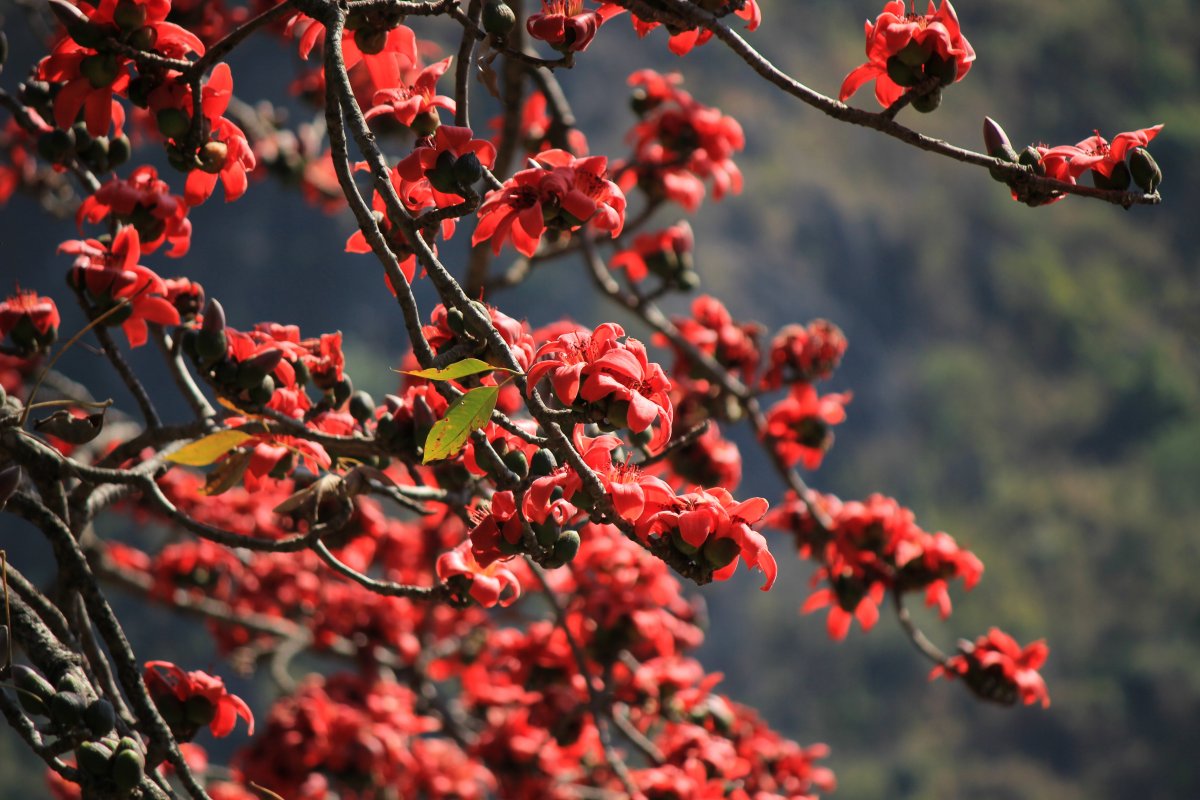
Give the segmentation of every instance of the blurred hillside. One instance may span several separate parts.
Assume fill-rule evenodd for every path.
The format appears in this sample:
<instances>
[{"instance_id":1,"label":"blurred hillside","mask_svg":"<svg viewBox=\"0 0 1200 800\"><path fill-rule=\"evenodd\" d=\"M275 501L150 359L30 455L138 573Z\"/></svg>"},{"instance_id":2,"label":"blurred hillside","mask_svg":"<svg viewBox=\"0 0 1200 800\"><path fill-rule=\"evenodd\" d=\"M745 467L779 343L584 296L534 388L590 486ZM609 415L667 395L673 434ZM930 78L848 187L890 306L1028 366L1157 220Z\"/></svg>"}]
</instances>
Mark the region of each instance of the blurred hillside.
<instances>
[{"instance_id":1,"label":"blurred hillside","mask_svg":"<svg viewBox=\"0 0 1200 800\"><path fill-rule=\"evenodd\" d=\"M722 688L801 740L830 743L842 799L1200 798L1200 581L1200 346L1198 270L1200 189L1200 2L1119 3L1114 0L990 3L962 0L957 10L979 61L933 115L902 111L902 122L978 150L983 116L999 120L1015 142L1075 143L1098 129L1107 136L1163 121L1167 127L1150 148L1165 172L1163 206L1130 210L1076 198L1035 210L1017 204L983 172L832 121L776 93L715 42L683 60L670 56L660 30L638 45L625 18L608 23L565 83L596 152L622 154L621 135L632 120L618 87L633 68L680 69L695 97L740 119L748 134L745 194L705 207L696 222L703 289L724 299L736 318L760 320L770 328L823 315L845 329L852 348L832 388L854 390L855 400L815 486L848 499L885 491L910 507L927 530L947 530L984 560L988 572L946 624L920 613L925 630L946 649L997 624L1024 641L1045 636L1052 649L1045 672L1054 704L1049 710L984 707L956 685L926 683L927 667L886 616L872 634L829 643L821 614L799 619L796 610L807 594L808 569L788 562L774 591L761 595L753 575L705 590L713 625L702 659L728 676ZM270 318L298 322L309 332L345 327L352 372L362 388L386 392L403 345L402 326L369 260L342 253L349 218L327 218L265 182L234 208L213 202L193 212L199 241L180 268L220 296L235 327ZM766 22L749 40L780 67L829 95L862 59L862 20L879 13L879 2L760 0ZM75 235L73 222L50 222L21 198L0 213L5 280L57 294L68 262L53 249ZM577 265L563 263L495 301L540 325L566 307L586 323L613 315L591 297ZM289 70L237 68L289 62L268 44L235 60L239 94L251 101L287 83ZM748 468L740 494L779 498L781 488L747 437L741 437ZM80 350L65 362L78 375L93 371L100 360ZM101 370L96 392L127 400L116 380ZM166 629L156 624L136 634L147 645ZM869 87L852 102L874 107ZM64 330L79 322L75 310L64 312ZM790 562L782 537L776 555Z\"/></svg>"}]
</instances>

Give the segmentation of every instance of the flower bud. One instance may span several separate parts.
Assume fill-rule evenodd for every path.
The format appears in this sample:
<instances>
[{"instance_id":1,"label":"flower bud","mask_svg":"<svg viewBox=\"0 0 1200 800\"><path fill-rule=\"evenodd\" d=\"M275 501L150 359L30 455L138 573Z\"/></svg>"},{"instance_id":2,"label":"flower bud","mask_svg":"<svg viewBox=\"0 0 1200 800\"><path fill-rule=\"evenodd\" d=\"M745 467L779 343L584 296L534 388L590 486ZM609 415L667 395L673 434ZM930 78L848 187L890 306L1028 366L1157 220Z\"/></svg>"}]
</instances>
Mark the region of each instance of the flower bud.
<instances>
[{"instance_id":1,"label":"flower bud","mask_svg":"<svg viewBox=\"0 0 1200 800\"><path fill-rule=\"evenodd\" d=\"M247 391L247 398L250 404L258 406L263 406L269 403L274 393L275 387L275 383L273 378L270 374L263 376L257 387L255 386Z\"/></svg>"},{"instance_id":2,"label":"flower bud","mask_svg":"<svg viewBox=\"0 0 1200 800\"><path fill-rule=\"evenodd\" d=\"M154 50L157 43L158 34L155 28L148 26L144 26L133 31L128 38L128 44L134 48L147 51Z\"/></svg>"},{"instance_id":3,"label":"flower bud","mask_svg":"<svg viewBox=\"0 0 1200 800\"><path fill-rule=\"evenodd\" d=\"M483 166L474 152L468 152L457 159L453 167L453 173L458 186L464 189L469 189L483 177Z\"/></svg>"},{"instance_id":4,"label":"flower bud","mask_svg":"<svg viewBox=\"0 0 1200 800\"><path fill-rule=\"evenodd\" d=\"M456 162L455 156L449 150L439 153L434 167L426 172L426 176L435 190L445 193L457 193L459 188L454 169Z\"/></svg>"},{"instance_id":5,"label":"flower bud","mask_svg":"<svg viewBox=\"0 0 1200 800\"><path fill-rule=\"evenodd\" d=\"M1018 156L1001 126L989 117L985 117L983 125L983 139L987 153L993 157L1015 163L1018 161Z\"/></svg>"},{"instance_id":6,"label":"flower bud","mask_svg":"<svg viewBox=\"0 0 1200 800\"><path fill-rule=\"evenodd\" d=\"M1140 146L1132 150L1129 157L1129 167L1133 181L1144 191L1151 193L1156 191L1163 177L1161 169L1149 152Z\"/></svg>"},{"instance_id":7,"label":"flower bud","mask_svg":"<svg viewBox=\"0 0 1200 800\"><path fill-rule=\"evenodd\" d=\"M487 33L499 37L506 37L512 30L516 23L516 16L512 8L502 0L485 0L481 15L482 26Z\"/></svg>"},{"instance_id":8,"label":"flower bud","mask_svg":"<svg viewBox=\"0 0 1200 800\"><path fill-rule=\"evenodd\" d=\"M351 396L349 406L349 412L354 419L360 423L364 424L374 417L375 407L375 402L369 393L360 390L356 392Z\"/></svg>"},{"instance_id":9,"label":"flower bud","mask_svg":"<svg viewBox=\"0 0 1200 800\"><path fill-rule=\"evenodd\" d=\"M529 469L529 465L528 460L522 451L518 450L513 450L503 455L502 459L506 467L514 473L522 480L528 475Z\"/></svg>"},{"instance_id":10,"label":"flower bud","mask_svg":"<svg viewBox=\"0 0 1200 800\"><path fill-rule=\"evenodd\" d=\"M568 530L562 532L555 544L554 549L554 556L555 560L560 560L566 563L570 563L576 555L581 545L581 539L579 533L574 530Z\"/></svg>"},{"instance_id":11,"label":"flower bud","mask_svg":"<svg viewBox=\"0 0 1200 800\"><path fill-rule=\"evenodd\" d=\"M50 717L53 722L65 728L78 728L82 723L87 704L83 697L78 692L64 691L53 695L50 699L49 704Z\"/></svg>"},{"instance_id":12,"label":"flower bud","mask_svg":"<svg viewBox=\"0 0 1200 800\"><path fill-rule=\"evenodd\" d=\"M531 523L531 527L534 532L538 544L544 548L549 548L554 546L558 539L560 534L560 527L552 517L548 517L543 523Z\"/></svg>"},{"instance_id":13,"label":"flower bud","mask_svg":"<svg viewBox=\"0 0 1200 800\"><path fill-rule=\"evenodd\" d=\"M109 776L110 763L113 753L111 749L104 745L96 742L83 742L75 751L77 764L87 773L95 777L101 778Z\"/></svg>"},{"instance_id":14,"label":"flower bud","mask_svg":"<svg viewBox=\"0 0 1200 800\"><path fill-rule=\"evenodd\" d=\"M1039 176L1045 176L1046 172L1041 159L1041 155L1035 147L1031 145L1028 146L1019 154L1018 161L1021 165L1032 168L1035 174Z\"/></svg>"},{"instance_id":15,"label":"flower bud","mask_svg":"<svg viewBox=\"0 0 1200 800\"><path fill-rule=\"evenodd\" d=\"M558 466L555 456L548 448L539 448L534 454L531 461L529 471L530 475L537 477L544 477L550 475Z\"/></svg>"},{"instance_id":16,"label":"flower bud","mask_svg":"<svg viewBox=\"0 0 1200 800\"><path fill-rule=\"evenodd\" d=\"M142 782L145 774L145 758L138 749L125 748L118 751L111 761L110 775L118 791L122 793L129 793Z\"/></svg>"},{"instance_id":17,"label":"flower bud","mask_svg":"<svg viewBox=\"0 0 1200 800\"><path fill-rule=\"evenodd\" d=\"M353 393L353 385L349 376L343 376L343 379L334 384L332 388L333 401L334 407L339 407L348 401Z\"/></svg>"},{"instance_id":18,"label":"flower bud","mask_svg":"<svg viewBox=\"0 0 1200 800\"><path fill-rule=\"evenodd\" d=\"M108 156L109 164L110 168L115 168L120 166L128 161L132 152L131 143L127 135L122 134L113 138L109 141Z\"/></svg>"},{"instance_id":19,"label":"flower bud","mask_svg":"<svg viewBox=\"0 0 1200 800\"><path fill-rule=\"evenodd\" d=\"M945 59L934 53L925 65L925 75L935 77L944 87L952 84L958 78L958 62L955 58Z\"/></svg>"},{"instance_id":20,"label":"flower bud","mask_svg":"<svg viewBox=\"0 0 1200 800\"><path fill-rule=\"evenodd\" d=\"M117 720L114 708L108 700L103 698L98 698L89 705L84 713L84 723L88 730L95 736L102 736L114 730Z\"/></svg>"},{"instance_id":21,"label":"flower bud","mask_svg":"<svg viewBox=\"0 0 1200 800\"><path fill-rule=\"evenodd\" d=\"M38 153L47 161L57 164L63 163L73 155L75 140L73 131L55 129L41 134L38 139L37 144Z\"/></svg>"},{"instance_id":22,"label":"flower bud","mask_svg":"<svg viewBox=\"0 0 1200 800\"><path fill-rule=\"evenodd\" d=\"M33 716L49 716L48 703L55 694L55 689L49 682L33 669L27 666L19 664L13 664L12 669L14 683L18 690L17 696L22 708L29 714Z\"/></svg>"}]
</instances>

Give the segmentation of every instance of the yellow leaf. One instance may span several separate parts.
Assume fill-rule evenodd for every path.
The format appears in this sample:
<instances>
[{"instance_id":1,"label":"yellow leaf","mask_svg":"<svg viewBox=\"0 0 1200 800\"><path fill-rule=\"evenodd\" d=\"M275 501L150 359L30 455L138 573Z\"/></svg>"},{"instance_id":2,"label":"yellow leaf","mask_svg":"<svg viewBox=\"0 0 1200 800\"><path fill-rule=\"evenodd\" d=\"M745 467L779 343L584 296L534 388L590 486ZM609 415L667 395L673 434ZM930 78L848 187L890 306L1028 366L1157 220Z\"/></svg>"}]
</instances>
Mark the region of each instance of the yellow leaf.
<instances>
[{"instance_id":1,"label":"yellow leaf","mask_svg":"<svg viewBox=\"0 0 1200 800\"><path fill-rule=\"evenodd\" d=\"M191 466L207 466L254 437L242 431L229 429L220 431L188 444L166 457L168 461Z\"/></svg>"}]
</instances>

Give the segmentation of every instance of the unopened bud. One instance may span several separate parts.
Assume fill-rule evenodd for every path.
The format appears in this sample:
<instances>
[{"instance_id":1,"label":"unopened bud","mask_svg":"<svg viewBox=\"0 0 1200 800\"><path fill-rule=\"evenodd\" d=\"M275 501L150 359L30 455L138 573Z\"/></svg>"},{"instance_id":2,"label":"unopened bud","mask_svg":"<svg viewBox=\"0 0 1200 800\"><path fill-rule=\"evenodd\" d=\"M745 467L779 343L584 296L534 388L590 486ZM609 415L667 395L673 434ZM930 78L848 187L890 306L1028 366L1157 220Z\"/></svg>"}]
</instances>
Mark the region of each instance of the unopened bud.
<instances>
[{"instance_id":1,"label":"unopened bud","mask_svg":"<svg viewBox=\"0 0 1200 800\"><path fill-rule=\"evenodd\" d=\"M913 109L921 113L929 113L935 110L939 107L942 100L942 89L939 87L923 95L914 98L911 104Z\"/></svg>"},{"instance_id":2,"label":"unopened bud","mask_svg":"<svg viewBox=\"0 0 1200 800\"><path fill-rule=\"evenodd\" d=\"M553 562L559 565L564 565L571 562L577 554L581 544L581 539L579 533L574 530L566 530L560 535L554 545Z\"/></svg>"},{"instance_id":3,"label":"unopened bud","mask_svg":"<svg viewBox=\"0 0 1200 800\"><path fill-rule=\"evenodd\" d=\"M171 139L177 139L186 134L190 126L190 116L181 109L173 108L165 108L158 111L156 115L156 122L160 133L165 137Z\"/></svg>"},{"instance_id":4,"label":"unopened bud","mask_svg":"<svg viewBox=\"0 0 1200 800\"><path fill-rule=\"evenodd\" d=\"M1098 189L1118 191L1123 191L1129 187L1131 180L1130 171L1125 162L1121 161L1114 165L1110 175L1106 176L1096 170L1091 171L1093 185Z\"/></svg>"},{"instance_id":5,"label":"unopened bud","mask_svg":"<svg viewBox=\"0 0 1200 800\"><path fill-rule=\"evenodd\" d=\"M104 88L110 86L116 79L119 73L119 66L116 56L110 53L99 53L93 55L85 56L79 64L80 73L85 77L94 88Z\"/></svg>"},{"instance_id":6,"label":"unopened bud","mask_svg":"<svg viewBox=\"0 0 1200 800\"><path fill-rule=\"evenodd\" d=\"M1006 134L999 124L989 117L985 117L983 125L983 139L987 153L993 157L1015 163L1018 159L1018 155L1012 146L1010 141Z\"/></svg>"},{"instance_id":7,"label":"unopened bud","mask_svg":"<svg viewBox=\"0 0 1200 800\"><path fill-rule=\"evenodd\" d=\"M903 87L913 87L922 80L923 76L920 70L915 70L896 56L892 56L887 59L886 66L887 76L897 85Z\"/></svg>"},{"instance_id":8,"label":"unopened bud","mask_svg":"<svg viewBox=\"0 0 1200 800\"><path fill-rule=\"evenodd\" d=\"M925 75L937 78L943 86L948 86L958 78L958 62L955 58L945 59L934 53L925 65Z\"/></svg>"},{"instance_id":9,"label":"unopened bud","mask_svg":"<svg viewBox=\"0 0 1200 800\"><path fill-rule=\"evenodd\" d=\"M506 37L512 30L516 23L516 16L512 8L502 0L485 0L481 18L483 28L488 33L498 37Z\"/></svg>"},{"instance_id":10,"label":"unopened bud","mask_svg":"<svg viewBox=\"0 0 1200 800\"><path fill-rule=\"evenodd\" d=\"M354 419L360 423L365 423L374 417L375 408L375 404L373 399L369 393L360 390L356 392L351 396L349 406L349 412Z\"/></svg>"},{"instance_id":11,"label":"unopened bud","mask_svg":"<svg viewBox=\"0 0 1200 800\"><path fill-rule=\"evenodd\" d=\"M1129 167L1133 181L1144 191L1151 193L1156 191L1163 177L1161 169L1148 151L1140 147L1132 149L1129 158Z\"/></svg>"},{"instance_id":12,"label":"unopened bud","mask_svg":"<svg viewBox=\"0 0 1200 800\"><path fill-rule=\"evenodd\" d=\"M459 188L469 189L483 177L483 166L475 153L469 152L458 158L453 167L453 173Z\"/></svg>"},{"instance_id":13,"label":"unopened bud","mask_svg":"<svg viewBox=\"0 0 1200 800\"><path fill-rule=\"evenodd\" d=\"M354 32L354 41L361 52L367 55L376 55L382 52L387 43L388 31L383 29L362 27Z\"/></svg>"}]
</instances>

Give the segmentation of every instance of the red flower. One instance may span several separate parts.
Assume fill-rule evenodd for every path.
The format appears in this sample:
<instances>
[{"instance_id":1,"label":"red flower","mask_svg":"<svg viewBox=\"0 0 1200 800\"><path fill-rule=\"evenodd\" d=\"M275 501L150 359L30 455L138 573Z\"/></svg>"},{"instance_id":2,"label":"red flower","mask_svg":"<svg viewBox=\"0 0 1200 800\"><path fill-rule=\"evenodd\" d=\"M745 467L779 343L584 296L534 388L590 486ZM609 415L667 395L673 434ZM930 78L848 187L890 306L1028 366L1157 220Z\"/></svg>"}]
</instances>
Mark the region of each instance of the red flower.
<instances>
[{"instance_id":1,"label":"red flower","mask_svg":"<svg viewBox=\"0 0 1200 800\"><path fill-rule=\"evenodd\" d=\"M749 526L760 520L769 508L764 498L753 498L738 503L726 489L714 488L678 495L672 505L644 519L637 527L637 533L644 539L655 534L668 536L675 548L712 568L714 580L724 580L731 576L736 568L739 556L745 559L748 568L759 568L767 578L761 590L768 591L774 583L777 573L776 561L769 551L764 537Z\"/></svg>"},{"instance_id":2,"label":"red flower","mask_svg":"<svg viewBox=\"0 0 1200 800\"><path fill-rule=\"evenodd\" d=\"M405 25L389 25L385 19L382 26L369 26L358 31L347 29L343 31L342 50L347 71L361 65L366 74L368 85L365 98L374 97L375 92L400 85L403 72L419 64L419 58L415 33ZM299 39L299 55L306 60L318 41L324 41L325 27L322 23L298 13L288 22L287 31ZM363 96L357 91L361 101Z\"/></svg>"},{"instance_id":3,"label":"red flower","mask_svg":"<svg viewBox=\"0 0 1200 800\"><path fill-rule=\"evenodd\" d=\"M739 123L719 110L696 102L687 91L677 88L683 80L676 74L664 76L650 70L640 70L629 76L628 83L639 91L635 96L642 109L642 119L627 136L634 146L635 154L631 162L620 169L622 187L626 190L635 184L655 197L665 197L679 203L689 211L694 211L705 194L704 182L711 179L714 199L719 200L728 193L739 193L742 188L742 175L731 156L745 147L744 133Z\"/></svg>"},{"instance_id":4,"label":"red flower","mask_svg":"<svg viewBox=\"0 0 1200 800\"><path fill-rule=\"evenodd\" d=\"M209 80L202 89L202 112L209 126L207 140L195 155L196 168L189 172L185 188L185 200L191 206L199 205L210 197L219 178L224 188L226 203L235 200L243 195L248 185L246 173L255 167L256 159L242 129L221 115L225 112L232 97L232 79L228 64L220 63L214 68Z\"/></svg>"},{"instance_id":5,"label":"red flower","mask_svg":"<svg viewBox=\"0 0 1200 800\"><path fill-rule=\"evenodd\" d=\"M433 131L424 128L424 123L427 119L433 127L437 127L437 108L443 108L454 114L456 104L452 98L436 94L436 83L449 67L452 59L446 58L422 69L411 83L385 88L376 92L372 101L373 105L365 113L366 119L370 120L383 115L390 115L403 125L414 126L416 122L421 122L419 134L428 134Z\"/></svg>"},{"instance_id":6,"label":"red flower","mask_svg":"<svg viewBox=\"0 0 1200 800\"><path fill-rule=\"evenodd\" d=\"M472 237L473 246L491 238L493 252L498 254L506 239L510 238L518 252L531 257L536 251L542 235L548 227L565 231L577 230L585 224L609 233L615 238L623 228L626 200L620 189L607 178L607 159L601 155L577 159L563 150L546 150L535 158L537 166L517 173L500 188L490 193L478 212L480 221Z\"/></svg>"},{"instance_id":7,"label":"red flower","mask_svg":"<svg viewBox=\"0 0 1200 800\"><path fill-rule=\"evenodd\" d=\"M747 382L752 379L760 361L757 340L762 328L756 323L736 323L724 305L717 299L708 295L701 295L692 302L692 318L674 318L673 322L682 336L699 351L711 357L735 376ZM676 361L671 374L682 380L692 377L696 368L683 350L675 348ZM670 346L670 340L657 334L653 343L660 346Z\"/></svg>"},{"instance_id":8,"label":"red flower","mask_svg":"<svg viewBox=\"0 0 1200 800\"><path fill-rule=\"evenodd\" d=\"M185 672L174 664L163 661L150 661L145 666L144 679L151 696L177 737L190 740L200 726L207 724L215 737L224 737L232 732L239 717L247 723L249 735L253 735L254 721L248 705L240 698L228 693L221 679L200 671Z\"/></svg>"},{"instance_id":9,"label":"red flower","mask_svg":"<svg viewBox=\"0 0 1200 800\"><path fill-rule=\"evenodd\" d=\"M825 452L832 446L834 437L830 427L845 421L845 405L853 398L850 392L820 396L811 384L796 383L787 397L777 403L768 413L765 434L789 466L801 461L808 470L819 468Z\"/></svg>"},{"instance_id":10,"label":"red flower","mask_svg":"<svg viewBox=\"0 0 1200 800\"><path fill-rule=\"evenodd\" d=\"M31 354L46 349L56 340L60 316L53 298L39 296L36 292L18 290L16 294L0 303L0 340L9 337L17 350L24 354Z\"/></svg>"},{"instance_id":11,"label":"red flower","mask_svg":"<svg viewBox=\"0 0 1200 800\"><path fill-rule=\"evenodd\" d=\"M680 20L673 20L669 28L671 34L668 43L669 50L680 56L687 54L695 47L704 44L712 38L712 32L707 29L688 27ZM756 30L761 22L761 11L756 0L708 0L702 4L704 8L719 16L732 12L747 22L747 30ZM632 20L635 31L639 37L643 37L662 23L656 20L645 20L633 14ZM608 6L621 7L614 3L606 3L602 13Z\"/></svg>"},{"instance_id":12,"label":"red flower","mask_svg":"<svg viewBox=\"0 0 1200 800\"><path fill-rule=\"evenodd\" d=\"M853 620L857 620L865 632L871 630L879 619L879 605L883 602L886 588L882 582L876 582L866 586L835 581L834 588L826 588L813 592L801 607L801 613L806 614L828 606L827 631L833 641L842 641L848 633ZM817 578L825 574L819 571Z\"/></svg>"},{"instance_id":13,"label":"red flower","mask_svg":"<svg viewBox=\"0 0 1200 800\"><path fill-rule=\"evenodd\" d=\"M458 579L466 579L469 583L468 594L483 607L492 607L498 603L503 607L510 605L520 596L521 586L515 575L498 561L484 567L477 563L472 553L470 542L464 542L454 549L441 555L437 560L436 569L439 580L452 582ZM506 595L506 590L512 591Z\"/></svg>"},{"instance_id":14,"label":"red flower","mask_svg":"<svg viewBox=\"0 0 1200 800\"><path fill-rule=\"evenodd\" d=\"M971 68L976 53L962 34L952 4L944 0L935 13L933 0L929 1L929 11L923 15L907 11L904 0L890 0L874 23L865 22L867 63L859 66L846 76L839 93L839 99L844 102L868 81L875 80L875 92L878 102L886 108L903 95L908 87L914 86L930 74L937 74L947 84L961 80Z\"/></svg>"},{"instance_id":15,"label":"red flower","mask_svg":"<svg viewBox=\"0 0 1200 800\"><path fill-rule=\"evenodd\" d=\"M1049 650L1044 641L1038 640L1023 648L1009 635L993 626L986 636L979 636L973 644L966 642L960 644L960 652L948 659L945 664L934 668L929 678L962 676L972 690L981 697L1008 705L1018 700L1027 705L1041 701L1042 707L1049 707L1050 701L1044 680L1038 671L1047 658Z\"/></svg>"},{"instance_id":16,"label":"red flower","mask_svg":"<svg viewBox=\"0 0 1200 800\"><path fill-rule=\"evenodd\" d=\"M544 41L561 52L582 52L588 47L600 26L611 17L623 12L623 8L606 3L596 10L584 11L584 0L542 0L542 12L533 14L528 18L526 26L529 33L533 38Z\"/></svg>"},{"instance_id":17,"label":"red flower","mask_svg":"<svg viewBox=\"0 0 1200 800\"><path fill-rule=\"evenodd\" d=\"M845 335L835 324L819 318L805 326L789 325L780 330L772 342L768 358L769 365L762 379L763 389L772 390L797 382L812 382L829 378L840 362L847 347Z\"/></svg>"},{"instance_id":18,"label":"red flower","mask_svg":"<svg viewBox=\"0 0 1200 800\"><path fill-rule=\"evenodd\" d=\"M489 141L472 138L472 131L468 128L441 125L430 141L425 139L409 156L397 163L395 170L401 181L399 191L407 204L411 193L431 195L440 208L462 202L465 193L482 174L473 168L478 165L490 168L495 164L496 149ZM469 163L472 158L476 160L475 164ZM469 159L460 165L463 158Z\"/></svg>"},{"instance_id":19,"label":"red flower","mask_svg":"<svg viewBox=\"0 0 1200 800\"><path fill-rule=\"evenodd\" d=\"M644 345L635 339L625 339L624 329L614 323L603 323L590 335L578 332L565 334L540 347L528 372L528 384L531 391L542 378L548 376L555 395L564 405L591 404L591 411L615 427L627 427L634 433L645 432L657 418L659 425L649 444L655 450L670 439L673 412L669 394L671 383L659 365L648 361Z\"/></svg>"},{"instance_id":20,"label":"red flower","mask_svg":"<svg viewBox=\"0 0 1200 800\"><path fill-rule=\"evenodd\" d=\"M690 224L685 219L665 229L635 236L632 247L616 252L610 262L610 269L624 269L630 281L639 282L652 272L664 280L677 280L680 275L692 270L692 252L694 248L694 237Z\"/></svg>"},{"instance_id":21,"label":"red flower","mask_svg":"<svg viewBox=\"0 0 1200 800\"><path fill-rule=\"evenodd\" d=\"M165 282L151 270L136 263L140 257L140 244L137 230L131 226L124 226L119 229L111 246L94 239L66 241L57 250L77 255L69 278L72 285L83 290L94 305L93 316L102 313L118 302L129 300L127 310L117 312L105 321L111 325L121 324L132 348L142 346L147 340L147 321L162 325L179 325L180 314L167 298L168 291Z\"/></svg>"},{"instance_id":22,"label":"red flower","mask_svg":"<svg viewBox=\"0 0 1200 800\"><path fill-rule=\"evenodd\" d=\"M1125 161L1127 154L1134 148L1144 146L1157 136L1164 125L1160 124L1148 128L1117 134L1110 144L1098 132L1075 145L1063 145L1041 150L1043 165L1048 176L1073 184L1088 169L1094 170L1107 178L1111 176L1114 168Z\"/></svg>"},{"instance_id":23,"label":"red flower","mask_svg":"<svg viewBox=\"0 0 1200 800\"><path fill-rule=\"evenodd\" d=\"M76 215L76 220L81 229L84 220L94 224L111 215L117 222L134 226L138 230L142 253L152 253L165 243L169 243L171 248L167 255L177 258L185 255L190 247L191 223L187 216L188 206L182 198L171 194L167 183L159 179L155 167L146 165L136 168L128 179L112 178L83 201Z\"/></svg>"}]
</instances>

